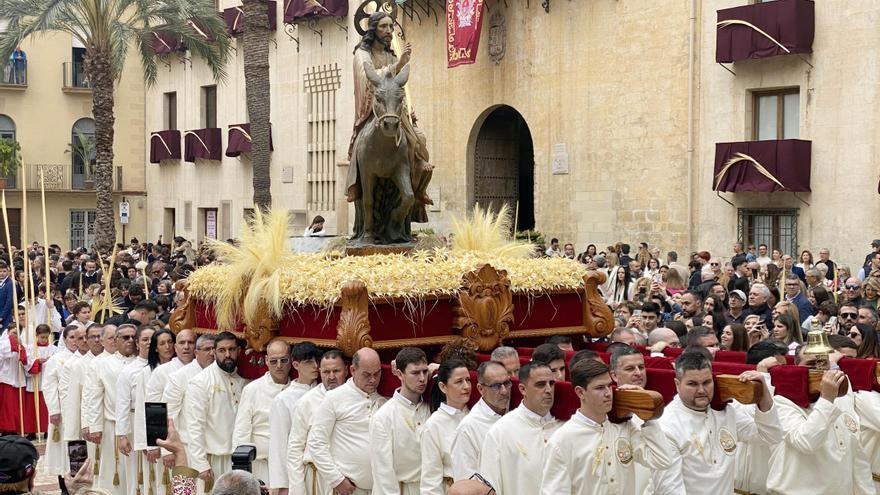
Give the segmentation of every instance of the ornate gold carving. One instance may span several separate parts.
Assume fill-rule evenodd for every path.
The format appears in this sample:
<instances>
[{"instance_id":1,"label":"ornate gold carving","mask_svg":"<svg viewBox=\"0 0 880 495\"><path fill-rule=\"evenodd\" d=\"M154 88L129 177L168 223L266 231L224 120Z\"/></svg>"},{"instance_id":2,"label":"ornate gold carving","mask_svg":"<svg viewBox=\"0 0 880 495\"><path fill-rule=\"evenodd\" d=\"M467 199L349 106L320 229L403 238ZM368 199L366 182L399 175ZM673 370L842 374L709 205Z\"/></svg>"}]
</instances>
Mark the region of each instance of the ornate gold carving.
<instances>
[{"instance_id":1,"label":"ornate gold carving","mask_svg":"<svg viewBox=\"0 0 880 495\"><path fill-rule=\"evenodd\" d=\"M266 344L274 338L278 328L278 323L271 315L265 303L261 302L259 305L256 317L256 324L253 326L246 326L244 334L249 347L254 350L260 352L265 352Z\"/></svg>"},{"instance_id":2,"label":"ornate gold carving","mask_svg":"<svg viewBox=\"0 0 880 495\"><path fill-rule=\"evenodd\" d=\"M363 347L373 347L373 340L369 333L371 329L368 316L369 300L367 289L363 281L357 280L345 282L341 290L341 309L339 322L337 326L337 335L336 346L344 354L350 357L359 349Z\"/></svg>"},{"instance_id":3,"label":"ornate gold carving","mask_svg":"<svg viewBox=\"0 0 880 495\"><path fill-rule=\"evenodd\" d=\"M474 342L480 351L490 351L501 343L509 334L514 322L512 296L506 270L497 270L488 264L483 264L475 270L464 274L458 300L453 303L453 328L460 330L462 336Z\"/></svg>"},{"instance_id":4,"label":"ornate gold carving","mask_svg":"<svg viewBox=\"0 0 880 495\"><path fill-rule=\"evenodd\" d=\"M182 298L178 303L176 308L172 313L169 320L169 327L175 335L185 329L192 329L196 324L195 315L194 298L191 297L188 288L189 282L185 278L176 282L175 287L176 291L182 294Z\"/></svg>"},{"instance_id":5,"label":"ornate gold carving","mask_svg":"<svg viewBox=\"0 0 880 495\"><path fill-rule=\"evenodd\" d=\"M607 336L614 330L614 324L613 313L604 300L598 290L598 286L606 281L606 274L595 271L588 271L584 277L585 295L583 299L583 324L586 330L586 334L594 338Z\"/></svg>"}]
</instances>

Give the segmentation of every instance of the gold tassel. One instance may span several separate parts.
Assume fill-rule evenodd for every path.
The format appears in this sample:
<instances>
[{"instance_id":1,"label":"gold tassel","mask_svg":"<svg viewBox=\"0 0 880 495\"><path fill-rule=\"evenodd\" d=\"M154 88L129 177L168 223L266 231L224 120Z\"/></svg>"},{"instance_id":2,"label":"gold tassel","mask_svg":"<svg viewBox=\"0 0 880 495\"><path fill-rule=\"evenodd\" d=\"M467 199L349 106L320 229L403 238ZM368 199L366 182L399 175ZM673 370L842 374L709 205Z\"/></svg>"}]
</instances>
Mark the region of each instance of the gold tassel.
<instances>
[{"instance_id":1,"label":"gold tassel","mask_svg":"<svg viewBox=\"0 0 880 495\"><path fill-rule=\"evenodd\" d=\"M93 472L95 477L99 476L99 469L101 458L101 449L100 445L97 445L96 448L95 459L94 468Z\"/></svg>"},{"instance_id":2,"label":"gold tassel","mask_svg":"<svg viewBox=\"0 0 880 495\"><path fill-rule=\"evenodd\" d=\"M209 480L204 482L204 492L206 493L210 493L213 489L213 478Z\"/></svg>"},{"instance_id":3,"label":"gold tassel","mask_svg":"<svg viewBox=\"0 0 880 495\"><path fill-rule=\"evenodd\" d=\"M150 481L150 487L149 485L148 495L154 495L154 487L156 478L155 473L155 468L154 464L150 464L150 473L149 477Z\"/></svg>"},{"instance_id":4,"label":"gold tassel","mask_svg":"<svg viewBox=\"0 0 880 495\"><path fill-rule=\"evenodd\" d=\"M114 475L112 482L113 486L119 486L120 484L119 471L118 473L119 467L119 453L118 449L114 449L115 470Z\"/></svg>"},{"instance_id":5,"label":"gold tassel","mask_svg":"<svg viewBox=\"0 0 880 495\"><path fill-rule=\"evenodd\" d=\"M58 427L56 426L53 431L52 437L52 441L57 443L61 440L60 431Z\"/></svg>"},{"instance_id":6,"label":"gold tassel","mask_svg":"<svg viewBox=\"0 0 880 495\"><path fill-rule=\"evenodd\" d=\"M162 482L166 487L166 492L170 494L170 486L171 482L169 472L167 468L163 470L163 478Z\"/></svg>"},{"instance_id":7,"label":"gold tassel","mask_svg":"<svg viewBox=\"0 0 880 495\"><path fill-rule=\"evenodd\" d=\"M118 469L117 470L114 474L114 476L112 482L113 486L119 486L120 482L119 476Z\"/></svg>"},{"instance_id":8,"label":"gold tassel","mask_svg":"<svg viewBox=\"0 0 880 495\"><path fill-rule=\"evenodd\" d=\"M140 485L142 485L144 481L143 480L143 473L141 468L139 464L138 468L138 472L137 483Z\"/></svg>"}]
</instances>

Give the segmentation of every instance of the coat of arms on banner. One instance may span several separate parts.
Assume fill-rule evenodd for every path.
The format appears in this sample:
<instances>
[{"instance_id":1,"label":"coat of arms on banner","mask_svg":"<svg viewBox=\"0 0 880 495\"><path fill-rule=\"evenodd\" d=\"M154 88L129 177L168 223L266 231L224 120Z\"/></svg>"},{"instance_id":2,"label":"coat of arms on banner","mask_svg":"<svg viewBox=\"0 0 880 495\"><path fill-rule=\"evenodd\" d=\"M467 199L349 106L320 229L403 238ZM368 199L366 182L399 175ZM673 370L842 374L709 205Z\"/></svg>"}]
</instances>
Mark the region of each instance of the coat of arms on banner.
<instances>
[{"instance_id":1,"label":"coat of arms on banner","mask_svg":"<svg viewBox=\"0 0 880 495\"><path fill-rule=\"evenodd\" d=\"M482 20L483 0L449 0L447 4L446 12L447 38L447 53L448 67L453 67L465 64L474 64L480 39Z\"/></svg>"}]
</instances>

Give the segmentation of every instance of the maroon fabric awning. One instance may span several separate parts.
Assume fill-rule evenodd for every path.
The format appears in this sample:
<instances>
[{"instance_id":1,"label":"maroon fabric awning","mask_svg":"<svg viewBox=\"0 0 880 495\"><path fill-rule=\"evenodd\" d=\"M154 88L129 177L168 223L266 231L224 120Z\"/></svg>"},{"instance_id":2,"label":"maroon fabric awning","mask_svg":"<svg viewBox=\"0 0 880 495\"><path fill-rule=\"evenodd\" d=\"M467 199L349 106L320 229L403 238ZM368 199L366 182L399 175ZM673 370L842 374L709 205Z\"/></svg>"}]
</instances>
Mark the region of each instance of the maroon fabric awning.
<instances>
[{"instance_id":1,"label":"maroon fabric awning","mask_svg":"<svg viewBox=\"0 0 880 495\"><path fill-rule=\"evenodd\" d=\"M226 26L227 33L231 36L235 37L243 33L244 29L244 16L243 7L234 7L223 10L223 15ZM277 4L275 0L269 0L267 3L269 23L269 29L273 31L277 28Z\"/></svg>"},{"instance_id":2,"label":"maroon fabric awning","mask_svg":"<svg viewBox=\"0 0 880 495\"><path fill-rule=\"evenodd\" d=\"M184 51L185 47L180 39L175 37L169 33L160 31L153 32L152 48L157 55L164 55L173 53L179 51Z\"/></svg>"},{"instance_id":3,"label":"maroon fabric awning","mask_svg":"<svg viewBox=\"0 0 880 495\"><path fill-rule=\"evenodd\" d=\"M206 128L187 131L184 136L184 161L189 162L195 162L196 158L218 161L222 159L222 130L219 128Z\"/></svg>"},{"instance_id":4,"label":"maroon fabric awning","mask_svg":"<svg viewBox=\"0 0 880 495\"><path fill-rule=\"evenodd\" d=\"M151 133L150 142L150 163L159 163L163 160L179 160L181 157L181 132L178 130L164 130Z\"/></svg>"},{"instance_id":5,"label":"maroon fabric awning","mask_svg":"<svg viewBox=\"0 0 880 495\"><path fill-rule=\"evenodd\" d=\"M771 2L757 3L717 11L717 22L736 20L750 23L783 45L789 52L785 51L776 43L750 26L739 24L717 26L716 63L729 63L742 60L765 58L792 53L811 53L815 27L814 1L810 0L777 0Z\"/></svg>"},{"instance_id":6,"label":"maroon fabric awning","mask_svg":"<svg viewBox=\"0 0 880 495\"><path fill-rule=\"evenodd\" d=\"M202 22L195 18L190 18L186 23L192 28L196 35L203 37L207 42L212 42L216 41L215 37L213 36L203 24Z\"/></svg>"},{"instance_id":7,"label":"maroon fabric awning","mask_svg":"<svg viewBox=\"0 0 880 495\"><path fill-rule=\"evenodd\" d=\"M713 189L722 192L810 192L811 150L811 141L791 139L726 143L717 143L712 183ZM715 187L717 177L731 158L745 158L753 158L771 175L782 184L784 188L763 174L755 164L747 159L743 159L729 167L722 177L720 183Z\"/></svg>"},{"instance_id":8,"label":"maroon fabric awning","mask_svg":"<svg viewBox=\"0 0 880 495\"><path fill-rule=\"evenodd\" d=\"M229 125L227 144L225 155L229 157L238 157L242 153L249 153L251 149L250 124L248 123ZM269 139L270 151L274 151L273 142L271 132L271 123L270 125L270 137Z\"/></svg>"},{"instance_id":9,"label":"maroon fabric awning","mask_svg":"<svg viewBox=\"0 0 880 495\"><path fill-rule=\"evenodd\" d=\"M284 23L292 23L300 19L316 17L344 17L348 15L348 0L284 0Z\"/></svg>"}]
</instances>

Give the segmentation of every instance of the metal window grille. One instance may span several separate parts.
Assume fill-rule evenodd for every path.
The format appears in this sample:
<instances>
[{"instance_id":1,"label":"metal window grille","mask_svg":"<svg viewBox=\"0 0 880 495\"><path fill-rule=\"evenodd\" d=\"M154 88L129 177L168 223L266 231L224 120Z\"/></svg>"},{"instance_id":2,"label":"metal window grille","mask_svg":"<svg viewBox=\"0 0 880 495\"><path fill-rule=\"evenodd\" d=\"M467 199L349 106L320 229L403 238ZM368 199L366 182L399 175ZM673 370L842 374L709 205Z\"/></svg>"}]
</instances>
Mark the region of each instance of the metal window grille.
<instances>
[{"instance_id":1,"label":"metal window grille","mask_svg":"<svg viewBox=\"0 0 880 495\"><path fill-rule=\"evenodd\" d=\"M304 76L304 90L307 96L308 141L307 156L307 203L309 211L335 211L336 115L336 92L341 83L341 74L337 63L306 68Z\"/></svg>"},{"instance_id":2,"label":"metal window grille","mask_svg":"<svg viewBox=\"0 0 880 495\"><path fill-rule=\"evenodd\" d=\"M71 249L77 249L81 247L89 249L94 245L95 239L95 210L70 210L70 241Z\"/></svg>"},{"instance_id":3,"label":"metal window grille","mask_svg":"<svg viewBox=\"0 0 880 495\"><path fill-rule=\"evenodd\" d=\"M798 250L797 233L799 211L795 209L738 209L738 239L744 246L766 244L769 250L778 249L784 254L796 255Z\"/></svg>"}]
</instances>

